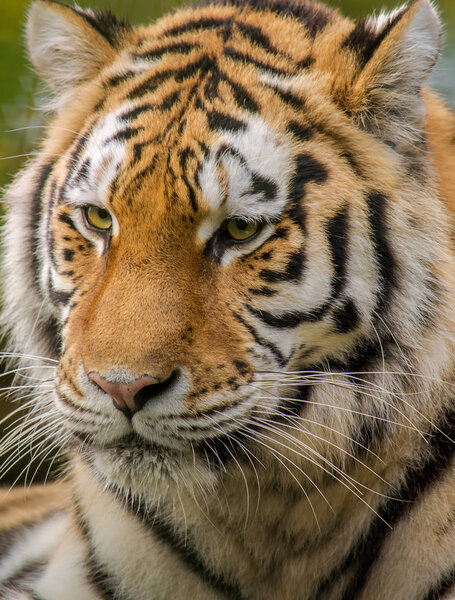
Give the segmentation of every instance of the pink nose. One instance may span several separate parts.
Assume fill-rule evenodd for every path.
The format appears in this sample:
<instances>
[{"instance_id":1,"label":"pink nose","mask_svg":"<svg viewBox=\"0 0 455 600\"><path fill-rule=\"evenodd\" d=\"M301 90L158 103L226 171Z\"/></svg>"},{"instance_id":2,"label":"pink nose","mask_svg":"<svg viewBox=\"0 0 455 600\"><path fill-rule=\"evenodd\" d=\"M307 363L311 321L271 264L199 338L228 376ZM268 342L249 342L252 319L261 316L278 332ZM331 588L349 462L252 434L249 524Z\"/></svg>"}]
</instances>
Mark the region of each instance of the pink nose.
<instances>
[{"instance_id":1,"label":"pink nose","mask_svg":"<svg viewBox=\"0 0 455 600\"><path fill-rule=\"evenodd\" d=\"M91 372L87 374L91 380L95 383L107 394L112 398L115 407L126 414L127 416L131 416L142 408L147 401L149 396L154 396L153 391L149 394L139 393L148 386L154 386L160 382L156 378L149 376L143 376L128 383L116 382L112 382L105 379L99 374L95 372Z\"/></svg>"}]
</instances>

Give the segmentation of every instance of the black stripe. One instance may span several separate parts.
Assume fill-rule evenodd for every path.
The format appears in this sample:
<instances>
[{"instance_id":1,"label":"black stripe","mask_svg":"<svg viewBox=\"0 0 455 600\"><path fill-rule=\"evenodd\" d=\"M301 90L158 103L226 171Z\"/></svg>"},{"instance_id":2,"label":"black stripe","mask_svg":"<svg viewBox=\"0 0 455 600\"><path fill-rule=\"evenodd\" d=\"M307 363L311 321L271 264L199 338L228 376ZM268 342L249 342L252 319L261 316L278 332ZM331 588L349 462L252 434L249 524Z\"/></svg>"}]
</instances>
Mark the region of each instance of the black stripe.
<instances>
[{"instance_id":1,"label":"black stripe","mask_svg":"<svg viewBox=\"0 0 455 600\"><path fill-rule=\"evenodd\" d=\"M74 292L65 292L56 290L52 285L49 277L48 289L48 293L51 301L55 306L64 306L68 304L72 297Z\"/></svg>"},{"instance_id":2,"label":"black stripe","mask_svg":"<svg viewBox=\"0 0 455 600\"><path fill-rule=\"evenodd\" d=\"M391 534L396 523L407 516L412 509L415 501L434 484L451 464L455 448L455 410L452 407L430 431L427 437L426 458L420 463L410 467L404 472L401 486L396 490L390 490L389 495L393 497L385 502L378 510L378 516L373 519L367 533L362 535L351 547L349 552L337 568L333 570L319 586L317 592L312 596L312 600L318 600L329 595L328 591L353 569L351 579L344 592L341 600L354 600L360 596L369 576L370 572L381 552L387 536Z\"/></svg>"},{"instance_id":3,"label":"black stripe","mask_svg":"<svg viewBox=\"0 0 455 600\"><path fill-rule=\"evenodd\" d=\"M72 230L77 231L78 231L74 223L68 214L64 213L60 213L58 217L59 221L60 221L68 225Z\"/></svg>"},{"instance_id":4,"label":"black stripe","mask_svg":"<svg viewBox=\"0 0 455 600\"><path fill-rule=\"evenodd\" d=\"M147 103L127 111L120 116L120 120L126 121L133 120L143 113L148 112L154 109L153 105Z\"/></svg>"},{"instance_id":5,"label":"black stripe","mask_svg":"<svg viewBox=\"0 0 455 600\"><path fill-rule=\"evenodd\" d=\"M46 235L47 248L47 252L53 266L58 270L58 267L54 252L55 248L55 242L53 232L51 225L51 221L53 209L55 204L56 196L56 182L52 181L48 201L46 209L48 219Z\"/></svg>"},{"instance_id":6,"label":"black stripe","mask_svg":"<svg viewBox=\"0 0 455 600\"><path fill-rule=\"evenodd\" d=\"M217 68L216 63L209 57L205 55L197 60L189 63L178 69L166 69L158 72L147 78L127 94L126 99L133 99L139 98L146 94L155 91L160 84L173 78L177 82L182 82L200 72L206 73Z\"/></svg>"},{"instance_id":7,"label":"black stripe","mask_svg":"<svg viewBox=\"0 0 455 600\"><path fill-rule=\"evenodd\" d=\"M316 4L292 0L222 0L218 3L237 6L243 8L250 5L254 11L262 10L276 12L278 15L289 16L300 21L305 24L309 35L313 38L325 28L329 22L333 11L326 7Z\"/></svg>"},{"instance_id":8,"label":"black stripe","mask_svg":"<svg viewBox=\"0 0 455 600\"><path fill-rule=\"evenodd\" d=\"M342 305L333 311L333 319L336 333L348 333L354 330L360 324L360 315L355 303L352 299L347 299Z\"/></svg>"},{"instance_id":9,"label":"black stripe","mask_svg":"<svg viewBox=\"0 0 455 600\"><path fill-rule=\"evenodd\" d=\"M366 19L360 20L343 42L342 47L354 51L363 67L372 58L374 54L388 34L395 25L403 16L407 11L409 7L405 7L396 14L383 28L381 32L376 32L371 26Z\"/></svg>"},{"instance_id":10,"label":"black stripe","mask_svg":"<svg viewBox=\"0 0 455 600\"><path fill-rule=\"evenodd\" d=\"M94 11L88 12L65 5L67 9L70 8L81 17L102 36L106 39L111 46L116 47L118 42L132 27L127 21L118 19L111 11Z\"/></svg>"},{"instance_id":11,"label":"black stripe","mask_svg":"<svg viewBox=\"0 0 455 600\"><path fill-rule=\"evenodd\" d=\"M299 281L304 270L305 260L306 259L303 248L302 249L290 255L289 260L284 271L276 271L268 269L262 269L258 274L259 277L265 281L271 283L286 281Z\"/></svg>"},{"instance_id":12,"label":"black stripe","mask_svg":"<svg viewBox=\"0 0 455 600\"><path fill-rule=\"evenodd\" d=\"M30 241L31 249L30 253L31 267L34 279L35 287L40 290L40 275L39 252L41 237L39 229L40 228L42 212L42 194L54 165L53 161L43 165L38 172L35 189L32 194L31 205Z\"/></svg>"},{"instance_id":13,"label":"black stripe","mask_svg":"<svg viewBox=\"0 0 455 600\"><path fill-rule=\"evenodd\" d=\"M128 70L128 71L121 73L111 77L104 82L103 85L106 88L113 87L117 87L126 81L127 81L138 75L135 71Z\"/></svg>"},{"instance_id":14,"label":"black stripe","mask_svg":"<svg viewBox=\"0 0 455 600\"><path fill-rule=\"evenodd\" d=\"M287 130L297 139L302 142L308 141L314 135L310 127L302 124L296 121L291 120L287 126Z\"/></svg>"},{"instance_id":15,"label":"black stripe","mask_svg":"<svg viewBox=\"0 0 455 600\"><path fill-rule=\"evenodd\" d=\"M247 64L249 64L257 68L276 74L280 76L291 76L295 74L291 72L280 68L275 66L259 60L246 53L240 52L234 48L229 46L224 48L224 55L232 60L241 62Z\"/></svg>"},{"instance_id":16,"label":"black stripe","mask_svg":"<svg viewBox=\"0 0 455 600\"><path fill-rule=\"evenodd\" d=\"M85 182L88 178L91 164L91 157L87 157L83 162L78 169L76 174L73 177L72 182L72 186L79 186Z\"/></svg>"},{"instance_id":17,"label":"black stripe","mask_svg":"<svg viewBox=\"0 0 455 600\"><path fill-rule=\"evenodd\" d=\"M246 88L239 84L234 82L230 79L223 73L221 73L221 79L230 85L235 100L238 106L243 109L247 110L251 112L259 112L260 108L249 92L247 92Z\"/></svg>"},{"instance_id":18,"label":"black stripe","mask_svg":"<svg viewBox=\"0 0 455 600\"><path fill-rule=\"evenodd\" d=\"M256 343L270 350L277 360L280 366L285 366L287 362L280 350L271 342L262 338L256 331L253 326L246 321L243 317L236 313L232 313L235 319L239 321L249 332L252 336Z\"/></svg>"},{"instance_id":19,"label":"black stripe","mask_svg":"<svg viewBox=\"0 0 455 600\"><path fill-rule=\"evenodd\" d=\"M326 305L321 308L311 312L292 311L275 315L267 311L255 309L249 305L245 307L255 316L268 326L276 328L294 328L305 322L313 322L319 320L327 310Z\"/></svg>"},{"instance_id":20,"label":"black stripe","mask_svg":"<svg viewBox=\"0 0 455 600\"><path fill-rule=\"evenodd\" d=\"M130 140L140 132L144 130L144 127L140 126L138 127L132 127L121 130L116 133L105 141L104 146L112 142L117 141Z\"/></svg>"},{"instance_id":21,"label":"black stripe","mask_svg":"<svg viewBox=\"0 0 455 600\"><path fill-rule=\"evenodd\" d=\"M179 535L173 526L162 516L156 508L153 513L142 504L135 502L133 506L129 505L131 513L134 517L140 516L145 525L149 528L162 544L170 548L184 564L189 569L195 574L199 576L204 583L230 600L243 600L244 597L239 586L236 582L230 581L221 573L217 573L214 569L206 564L202 557L194 547L190 545L190 535L183 536Z\"/></svg>"},{"instance_id":22,"label":"black stripe","mask_svg":"<svg viewBox=\"0 0 455 600\"><path fill-rule=\"evenodd\" d=\"M278 191L275 183L269 179L258 174L259 173L251 172L252 180L252 185L253 193L262 194L264 200L269 201L275 199Z\"/></svg>"},{"instance_id":23,"label":"black stripe","mask_svg":"<svg viewBox=\"0 0 455 600\"><path fill-rule=\"evenodd\" d=\"M379 192L373 191L367 196L368 216L371 230L372 242L377 259L379 274L378 272L379 286L380 290L378 294L377 301L376 312L381 314L387 306L393 289L397 284L397 267L396 262L389 245L387 233L387 219L386 208L387 198Z\"/></svg>"},{"instance_id":24,"label":"black stripe","mask_svg":"<svg viewBox=\"0 0 455 600\"><path fill-rule=\"evenodd\" d=\"M338 298L346 283L347 240L348 238L348 218L346 207L339 211L335 217L330 221L327 229L328 241L332 257L332 262L334 269L334 276L331 284L332 290L332 299Z\"/></svg>"},{"instance_id":25,"label":"black stripe","mask_svg":"<svg viewBox=\"0 0 455 600\"><path fill-rule=\"evenodd\" d=\"M249 288L248 291L250 293L257 296L273 296L277 294L277 290L265 287L260 287L262 288Z\"/></svg>"},{"instance_id":26,"label":"black stripe","mask_svg":"<svg viewBox=\"0 0 455 600\"><path fill-rule=\"evenodd\" d=\"M22 585L28 586L32 583L33 579L37 579L47 565L45 562L39 561L33 561L22 566L9 577L1 581L0 585L7 590L15 590Z\"/></svg>"},{"instance_id":27,"label":"black stripe","mask_svg":"<svg viewBox=\"0 0 455 600\"><path fill-rule=\"evenodd\" d=\"M181 25L176 26L164 31L163 35L168 36L179 35L183 33L192 32L202 29L230 28L232 24L232 18L208 18L202 18L189 21Z\"/></svg>"},{"instance_id":28,"label":"black stripe","mask_svg":"<svg viewBox=\"0 0 455 600\"><path fill-rule=\"evenodd\" d=\"M101 600L119 600L119 596L116 592L118 586L114 584L111 577L103 567L98 562L96 558L89 527L87 523L80 507L77 502L74 502L75 518L75 522L88 547L88 553L85 562L85 569L87 573L87 578L90 585Z\"/></svg>"},{"instance_id":29,"label":"black stripe","mask_svg":"<svg viewBox=\"0 0 455 600\"><path fill-rule=\"evenodd\" d=\"M276 95L278 95L283 102L298 111L301 111L304 107L304 100L298 96L294 93L283 89L277 85L265 84L268 88L272 90Z\"/></svg>"},{"instance_id":30,"label":"black stripe","mask_svg":"<svg viewBox=\"0 0 455 600\"><path fill-rule=\"evenodd\" d=\"M273 54L277 54L278 50L273 47L268 37L260 28L253 25L236 21L236 25L242 34L246 37L257 46L262 48L268 52Z\"/></svg>"},{"instance_id":31,"label":"black stripe","mask_svg":"<svg viewBox=\"0 0 455 600\"><path fill-rule=\"evenodd\" d=\"M455 584L455 568L453 568L450 573L446 574L430 589L422 600L440 600L447 592L451 591Z\"/></svg>"},{"instance_id":32,"label":"black stripe","mask_svg":"<svg viewBox=\"0 0 455 600\"><path fill-rule=\"evenodd\" d=\"M157 105L157 108L161 110L168 110L173 107L178 100L182 91L178 90L171 93L165 97L159 105Z\"/></svg>"},{"instance_id":33,"label":"black stripe","mask_svg":"<svg viewBox=\"0 0 455 600\"><path fill-rule=\"evenodd\" d=\"M304 196L305 186L309 183L316 183L320 184L326 181L328 177L327 169L311 155L307 153L301 153L295 157L295 169L294 174L290 182L289 197L290 201L294 203L301 203Z\"/></svg>"},{"instance_id":34,"label":"black stripe","mask_svg":"<svg viewBox=\"0 0 455 600\"><path fill-rule=\"evenodd\" d=\"M161 59L165 54L174 53L185 54L189 54L192 50L201 48L199 44L181 41L141 52L139 52L132 54L132 58L145 59L150 59L154 60Z\"/></svg>"},{"instance_id":35,"label":"black stripe","mask_svg":"<svg viewBox=\"0 0 455 600\"><path fill-rule=\"evenodd\" d=\"M217 111L208 111L207 114L208 125L211 130L220 130L235 131L242 130L246 129L246 123L240 120L225 114L221 113Z\"/></svg>"}]
</instances>

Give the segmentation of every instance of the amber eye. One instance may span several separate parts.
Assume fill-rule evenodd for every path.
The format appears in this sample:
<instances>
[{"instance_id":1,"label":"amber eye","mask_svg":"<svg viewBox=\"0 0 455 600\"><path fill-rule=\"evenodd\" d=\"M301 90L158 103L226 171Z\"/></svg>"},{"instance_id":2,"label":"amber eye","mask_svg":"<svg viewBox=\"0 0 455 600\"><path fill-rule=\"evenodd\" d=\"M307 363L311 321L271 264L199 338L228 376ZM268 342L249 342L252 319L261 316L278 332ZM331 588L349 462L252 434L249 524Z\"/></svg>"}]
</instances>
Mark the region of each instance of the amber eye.
<instances>
[{"instance_id":1,"label":"amber eye","mask_svg":"<svg viewBox=\"0 0 455 600\"><path fill-rule=\"evenodd\" d=\"M226 229L228 236L237 241L243 241L248 239L254 236L258 232L260 228L260 224L258 222L243 220L245 219L229 219L226 223Z\"/></svg>"},{"instance_id":2,"label":"amber eye","mask_svg":"<svg viewBox=\"0 0 455 600\"><path fill-rule=\"evenodd\" d=\"M110 229L112 225L112 218L109 212L102 208L92 205L84 207L83 209L86 221L92 227L99 230L106 231Z\"/></svg>"}]
</instances>

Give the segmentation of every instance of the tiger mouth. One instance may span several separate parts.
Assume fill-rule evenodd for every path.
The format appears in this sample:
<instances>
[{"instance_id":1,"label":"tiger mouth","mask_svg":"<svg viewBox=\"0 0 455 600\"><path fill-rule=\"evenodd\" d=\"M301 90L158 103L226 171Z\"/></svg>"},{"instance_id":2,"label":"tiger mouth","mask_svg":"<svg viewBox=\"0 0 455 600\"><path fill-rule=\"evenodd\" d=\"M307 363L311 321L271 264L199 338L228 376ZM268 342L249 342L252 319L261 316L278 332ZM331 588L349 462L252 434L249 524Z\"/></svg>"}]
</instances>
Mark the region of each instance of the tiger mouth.
<instances>
[{"instance_id":1,"label":"tiger mouth","mask_svg":"<svg viewBox=\"0 0 455 600\"><path fill-rule=\"evenodd\" d=\"M161 445L155 444L147 440L135 432L130 433L107 443L97 443L91 435L74 432L72 433L73 440L71 445L83 451L112 451L117 453L138 452L157 455L162 454L164 449Z\"/></svg>"}]
</instances>

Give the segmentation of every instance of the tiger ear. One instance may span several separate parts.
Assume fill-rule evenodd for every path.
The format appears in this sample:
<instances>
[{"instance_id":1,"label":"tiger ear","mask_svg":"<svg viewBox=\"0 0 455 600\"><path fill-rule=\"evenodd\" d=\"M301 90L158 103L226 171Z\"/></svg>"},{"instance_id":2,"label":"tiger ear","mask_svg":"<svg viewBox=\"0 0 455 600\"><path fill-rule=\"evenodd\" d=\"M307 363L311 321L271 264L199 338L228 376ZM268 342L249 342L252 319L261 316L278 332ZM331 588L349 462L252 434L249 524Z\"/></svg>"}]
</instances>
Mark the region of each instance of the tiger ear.
<instances>
[{"instance_id":1,"label":"tiger ear","mask_svg":"<svg viewBox=\"0 0 455 600\"><path fill-rule=\"evenodd\" d=\"M344 47L354 52L356 58L357 70L345 98L348 111L363 128L374 133L393 146L417 142L423 129L424 111L421 90L440 54L441 36L442 29L437 13L428 0L417 0L409 6L405 6L390 13L368 18L358 23L344 42Z\"/></svg>"},{"instance_id":2,"label":"tiger ear","mask_svg":"<svg viewBox=\"0 0 455 600\"><path fill-rule=\"evenodd\" d=\"M74 8L53 0L37 0L31 7L27 23L26 36L29 55L33 64L54 92L60 94L92 78L102 66L112 61L115 55L115 51L129 27L109 13L105 14Z\"/></svg>"}]
</instances>

